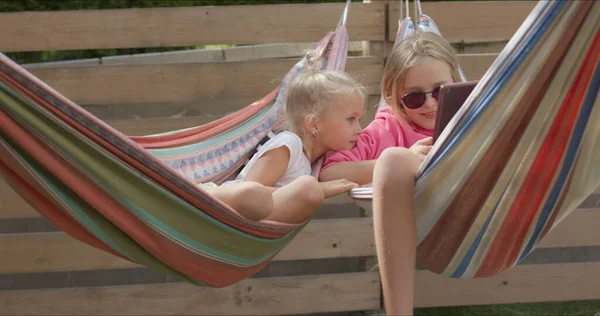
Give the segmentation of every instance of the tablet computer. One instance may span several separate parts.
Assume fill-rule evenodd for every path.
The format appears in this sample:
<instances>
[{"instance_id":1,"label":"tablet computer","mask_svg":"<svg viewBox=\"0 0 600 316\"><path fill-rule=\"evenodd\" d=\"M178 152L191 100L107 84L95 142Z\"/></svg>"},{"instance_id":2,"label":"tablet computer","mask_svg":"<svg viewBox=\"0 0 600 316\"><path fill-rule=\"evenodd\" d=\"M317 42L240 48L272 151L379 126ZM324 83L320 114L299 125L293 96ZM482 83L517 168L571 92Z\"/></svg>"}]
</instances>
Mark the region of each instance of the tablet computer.
<instances>
[{"instance_id":1,"label":"tablet computer","mask_svg":"<svg viewBox=\"0 0 600 316\"><path fill-rule=\"evenodd\" d=\"M440 89L437 114L433 141L435 142L453 117L464 103L479 81L469 81L465 82L446 84L441 86Z\"/></svg>"}]
</instances>

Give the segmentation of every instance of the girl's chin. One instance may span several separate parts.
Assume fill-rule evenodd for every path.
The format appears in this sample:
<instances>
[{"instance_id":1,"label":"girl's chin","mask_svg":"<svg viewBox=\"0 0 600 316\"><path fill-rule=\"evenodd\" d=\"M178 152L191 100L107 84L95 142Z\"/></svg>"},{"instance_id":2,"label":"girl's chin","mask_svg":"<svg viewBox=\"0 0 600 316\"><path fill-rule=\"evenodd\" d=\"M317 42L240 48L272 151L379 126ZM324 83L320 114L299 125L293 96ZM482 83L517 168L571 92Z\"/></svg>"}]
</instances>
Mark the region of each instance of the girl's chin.
<instances>
[{"instance_id":1,"label":"girl's chin","mask_svg":"<svg viewBox=\"0 0 600 316\"><path fill-rule=\"evenodd\" d=\"M435 127L435 119L431 119L433 120L419 120L421 121L417 122L417 125L424 129L431 130L433 130Z\"/></svg>"}]
</instances>

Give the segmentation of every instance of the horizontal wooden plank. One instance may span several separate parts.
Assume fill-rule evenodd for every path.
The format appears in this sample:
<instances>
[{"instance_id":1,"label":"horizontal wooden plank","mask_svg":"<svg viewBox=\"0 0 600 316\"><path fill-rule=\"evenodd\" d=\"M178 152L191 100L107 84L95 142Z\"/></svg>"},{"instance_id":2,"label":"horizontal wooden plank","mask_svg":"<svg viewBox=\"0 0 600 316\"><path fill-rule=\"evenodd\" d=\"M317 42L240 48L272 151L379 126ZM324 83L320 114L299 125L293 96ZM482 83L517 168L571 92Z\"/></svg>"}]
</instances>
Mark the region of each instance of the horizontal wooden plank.
<instances>
[{"instance_id":1,"label":"horizontal wooden plank","mask_svg":"<svg viewBox=\"0 0 600 316\"><path fill-rule=\"evenodd\" d=\"M196 111L209 112L210 116L196 116L190 117L168 118L136 119L114 120L107 121L108 124L126 135L132 136L137 135L147 135L172 131L193 127L208 123L218 119L238 109L238 108L231 104L223 104L220 106L210 107L203 107L201 103L197 103ZM369 105L360 121L362 126L366 126L372 121L376 111L375 105L379 99L379 95L374 95L368 97L367 104ZM137 112L133 109L126 111L132 107L122 107L116 116L132 116L148 114L152 110L158 115L166 113L157 107L146 107L146 110L141 109ZM251 104L250 100L243 102L236 102L239 108L245 104ZM171 105L171 111L177 110L176 106ZM182 108L180 112L190 112L194 110L188 111Z\"/></svg>"},{"instance_id":2,"label":"horizontal wooden plank","mask_svg":"<svg viewBox=\"0 0 600 316\"><path fill-rule=\"evenodd\" d=\"M282 44L268 44L250 45L209 49L192 49L188 50L138 54L110 56L98 58L82 59L62 61L23 64L27 69L40 68L92 65L136 65L170 63L192 63L209 62L240 61L261 60L279 58L290 58L303 56L307 50L313 49L316 43L284 43ZM349 42L348 51L350 53L362 52L362 42Z\"/></svg>"},{"instance_id":3,"label":"horizontal wooden plank","mask_svg":"<svg viewBox=\"0 0 600 316\"><path fill-rule=\"evenodd\" d=\"M570 214L542 239L537 246L537 248L577 247L600 246L600 230L596 229L600 223L600 208L595 209L580 209Z\"/></svg>"},{"instance_id":4,"label":"horizontal wooden plank","mask_svg":"<svg viewBox=\"0 0 600 316\"><path fill-rule=\"evenodd\" d=\"M468 80L479 80L488 70L492 64L498 56L498 54L492 53L486 53L484 54L461 54L457 55L459 64Z\"/></svg>"},{"instance_id":5,"label":"horizontal wooden plank","mask_svg":"<svg viewBox=\"0 0 600 316\"><path fill-rule=\"evenodd\" d=\"M112 117L116 116L128 119L113 119L105 120L105 122L126 135L132 136L147 135L178 130L186 128L193 127L208 123L218 119L240 108L244 105L251 104L250 100L227 104L222 102L222 106L209 107L203 102L196 103L196 109L191 108L191 105L181 104L170 104L161 109L157 106L116 106L112 109L105 107L88 109L91 113L102 119L107 116ZM375 107L369 107L361 120L362 126L366 126L374 117ZM210 112L206 115L198 116L182 117L176 113L174 118L168 117L174 112L187 113L189 108L190 112L195 111ZM153 113L156 114L157 118L142 118L136 116L140 115L149 115ZM375 105L375 95L368 100L373 102L368 105ZM377 101L380 96L376 96Z\"/></svg>"},{"instance_id":6,"label":"horizontal wooden plank","mask_svg":"<svg viewBox=\"0 0 600 316\"><path fill-rule=\"evenodd\" d=\"M190 102L166 103L107 104L101 105L83 105L82 107L93 115L118 129L127 135L137 135L154 133L166 131L171 131L215 120L241 109L255 102L258 98L248 97L232 98L208 100L201 100ZM376 105L379 100L379 95L368 95L366 112L360 120L364 127L373 119Z\"/></svg>"},{"instance_id":7,"label":"horizontal wooden plank","mask_svg":"<svg viewBox=\"0 0 600 316\"><path fill-rule=\"evenodd\" d=\"M222 48L225 61L239 61L254 60L278 58L290 58L303 56L307 50L311 50L315 47L315 43L287 43L283 44L271 44L257 45L241 46L226 48ZM348 44L348 53L362 53L362 42L354 41L350 41Z\"/></svg>"},{"instance_id":8,"label":"horizontal wooden plank","mask_svg":"<svg viewBox=\"0 0 600 316\"><path fill-rule=\"evenodd\" d=\"M452 43L461 42L490 42L510 39L538 2L531 1L454 1L450 2L422 2L422 11L431 17L438 26L443 36ZM398 17L399 1L392 1L389 7L389 40L394 42L398 27ZM414 19L414 11L411 5L410 12Z\"/></svg>"},{"instance_id":9,"label":"horizontal wooden plank","mask_svg":"<svg viewBox=\"0 0 600 316\"><path fill-rule=\"evenodd\" d=\"M238 44L300 42L316 42L328 32L335 28L343 12L344 4L295 4L191 7L137 9L88 10L0 13L2 24L0 31L0 52L55 50L146 47L166 47L189 46L212 44ZM380 2L371 4L353 3L349 12L347 28L352 40L383 40L385 36L385 3Z\"/></svg>"},{"instance_id":10,"label":"horizontal wooden plank","mask_svg":"<svg viewBox=\"0 0 600 316\"><path fill-rule=\"evenodd\" d=\"M0 261L0 274L27 273L113 269L141 267L136 264L116 257L80 242L64 233L35 233L33 234L12 234L0 235L0 252L4 257L13 259ZM340 219L315 220L305 227L295 239L273 259L279 261L369 256L375 254L374 246L372 222L371 218L348 218Z\"/></svg>"},{"instance_id":11,"label":"horizontal wooden plank","mask_svg":"<svg viewBox=\"0 0 600 316\"><path fill-rule=\"evenodd\" d=\"M506 40L497 41L489 42L469 42L471 43L463 42L454 42L453 46L458 54L480 54L495 53L499 53L503 50L507 43L508 39Z\"/></svg>"},{"instance_id":12,"label":"horizontal wooden plank","mask_svg":"<svg viewBox=\"0 0 600 316\"><path fill-rule=\"evenodd\" d=\"M135 264L115 257L80 242L63 233L37 233L33 234L12 234L0 235L0 253L11 259L0 261L0 274L27 273L36 273L66 271L100 270L139 267ZM341 219L314 220L300 233L298 237L274 259L278 261L351 257L375 256L372 222L371 218L349 218ZM596 229L600 221L600 209L577 211L569 216L541 241L537 248L600 246L600 230Z\"/></svg>"},{"instance_id":13,"label":"horizontal wooden plank","mask_svg":"<svg viewBox=\"0 0 600 316\"><path fill-rule=\"evenodd\" d=\"M0 315L184 315L245 315L249 314L266 315L299 314L369 310L378 309L380 304L379 283L379 274L375 272L364 272L308 276L254 279L248 279L227 288L217 289L197 287L187 284L159 284L109 287L11 291L0 291Z\"/></svg>"},{"instance_id":14,"label":"horizontal wooden plank","mask_svg":"<svg viewBox=\"0 0 600 316\"><path fill-rule=\"evenodd\" d=\"M235 98L260 98L272 90L280 81L282 76L292 67L296 60L286 60L235 62L115 66L92 66L37 68L29 69L32 73L75 102L81 104L121 104L183 102L191 102L201 100L219 100ZM366 88L369 94L378 94L384 59L375 57L350 57L347 63L347 71L357 77ZM482 76L496 58L497 54L459 54L459 61L468 78L478 79Z\"/></svg>"},{"instance_id":15,"label":"horizontal wooden plank","mask_svg":"<svg viewBox=\"0 0 600 316\"><path fill-rule=\"evenodd\" d=\"M158 123L157 119L181 119L181 125L183 126L187 124L185 119L192 118L201 121L212 121L243 108L255 102L259 97L224 97L226 98L194 100L187 102L162 102L140 103L90 104L80 105L86 110L98 118L110 124L117 122L136 121L136 124L154 123ZM177 130L177 121L172 121L168 126L174 126ZM127 128L127 122L119 126ZM135 130L145 130L139 127ZM151 126L149 130L153 133Z\"/></svg>"},{"instance_id":16,"label":"horizontal wooden plank","mask_svg":"<svg viewBox=\"0 0 600 316\"><path fill-rule=\"evenodd\" d=\"M17 194L13 190L5 181L0 174L0 219L25 218L31 218L42 217L39 213L27 203Z\"/></svg>"},{"instance_id":17,"label":"horizontal wooden plank","mask_svg":"<svg viewBox=\"0 0 600 316\"><path fill-rule=\"evenodd\" d=\"M242 61L259 60L279 58L290 58L303 56L307 50L313 49L317 43L281 43L279 44L261 44L219 48L203 49L198 49L127 55L109 56L100 58L85 60L90 65L96 64L109 65L131 65L169 63L187 63L208 62L231 61ZM57 66L82 65L83 63L78 60L73 60L69 61L32 64L27 64L27 66L34 65L40 67L47 65L57 67ZM362 51L361 42L350 42L348 48L348 52L357 52Z\"/></svg>"},{"instance_id":18,"label":"horizontal wooden plank","mask_svg":"<svg viewBox=\"0 0 600 316\"><path fill-rule=\"evenodd\" d=\"M197 100L249 97L257 99L267 94L279 84L282 78L298 60L296 59L284 60L212 63L198 63L120 66L91 66L52 68L34 68L29 71L76 103L83 104L148 103L173 102L187 102ZM383 59L374 57L357 57L348 59L347 71L358 77L371 94L377 94L379 90L379 83L382 75Z\"/></svg>"},{"instance_id":19,"label":"horizontal wooden plank","mask_svg":"<svg viewBox=\"0 0 600 316\"><path fill-rule=\"evenodd\" d=\"M56 314L67 315L80 314L127 315L135 314L156 315L175 314L180 315L197 314L290 314L364 310L371 310L379 308L379 279L378 272L355 273L257 279L248 279L225 289L212 289L196 287L186 284L160 284L86 288L48 289L0 292L1 315L45 315ZM415 307L426 307L587 300L600 299L600 292L596 290L600 279L600 263L573 263L569 264L531 265L517 266L498 276L481 279L454 279L442 277L423 270L416 273Z\"/></svg>"},{"instance_id":20,"label":"horizontal wooden plank","mask_svg":"<svg viewBox=\"0 0 600 316\"><path fill-rule=\"evenodd\" d=\"M102 65L102 58L87 58L85 59L79 59L60 61L44 62L34 63L22 64L20 65L28 69L41 68L63 67L78 66L87 66Z\"/></svg>"},{"instance_id":21,"label":"horizontal wooden plank","mask_svg":"<svg viewBox=\"0 0 600 316\"><path fill-rule=\"evenodd\" d=\"M597 287L600 282L600 261L592 263L579 263L517 266L497 276L483 279L457 279L445 278L426 271L418 271L417 276L415 295L415 307L457 306L497 304L591 300L600 299L600 292Z\"/></svg>"}]
</instances>

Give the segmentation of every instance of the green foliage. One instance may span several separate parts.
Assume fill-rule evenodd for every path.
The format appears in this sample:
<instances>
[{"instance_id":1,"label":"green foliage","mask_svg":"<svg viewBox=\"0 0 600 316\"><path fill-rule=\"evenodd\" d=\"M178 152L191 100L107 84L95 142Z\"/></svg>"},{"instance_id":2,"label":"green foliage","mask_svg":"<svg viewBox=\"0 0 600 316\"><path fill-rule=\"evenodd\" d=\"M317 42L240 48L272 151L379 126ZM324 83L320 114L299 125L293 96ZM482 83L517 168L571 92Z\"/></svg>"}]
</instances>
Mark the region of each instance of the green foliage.
<instances>
[{"instance_id":1,"label":"green foliage","mask_svg":"<svg viewBox=\"0 0 600 316\"><path fill-rule=\"evenodd\" d=\"M0 0L0 12L46 11L88 10L107 9L142 8L177 7L202 6L249 5L299 3L345 2L345 0ZM119 55L137 54L203 48L195 46L189 47L145 48L81 50L63 51L19 52L7 53L7 56L19 63L31 63L96 58ZM362 0L351 0L355 2L362 2Z\"/></svg>"},{"instance_id":2,"label":"green foliage","mask_svg":"<svg viewBox=\"0 0 600 316\"><path fill-rule=\"evenodd\" d=\"M33 63L59 61L83 59L98 58L110 56L125 55L172 51L203 48L198 46L190 46L188 47L165 47L143 48L106 49L81 50L59 51L20 52L5 53L7 56L16 62L21 64L26 63Z\"/></svg>"},{"instance_id":3,"label":"green foliage","mask_svg":"<svg viewBox=\"0 0 600 316\"><path fill-rule=\"evenodd\" d=\"M491 305L479 306L448 307L436 308L429 308L417 309L415 315L432 316L444 315L449 316L480 316L487 315L491 316L504 315L524 316L535 315L560 315L583 316L585 315L592 316L600 315L600 301L575 301L571 302L560 302L538 303L516 304Z\"/></svg>"},{"instance_id":4,"label":"green foliage","mask_svg":"<svg viewBox=\"0 0 600 316\"><path fill-rule=\"evenodd\" d=\"M37 11L77 10L106 9L135 8L181 7L192 6L216 6L239 5L254 5L275 4L300 3L346 2L345 0L0 0L0 12ZM362 2L362 0L351 0L355 2Z\"/></svg>"}]
</instances>

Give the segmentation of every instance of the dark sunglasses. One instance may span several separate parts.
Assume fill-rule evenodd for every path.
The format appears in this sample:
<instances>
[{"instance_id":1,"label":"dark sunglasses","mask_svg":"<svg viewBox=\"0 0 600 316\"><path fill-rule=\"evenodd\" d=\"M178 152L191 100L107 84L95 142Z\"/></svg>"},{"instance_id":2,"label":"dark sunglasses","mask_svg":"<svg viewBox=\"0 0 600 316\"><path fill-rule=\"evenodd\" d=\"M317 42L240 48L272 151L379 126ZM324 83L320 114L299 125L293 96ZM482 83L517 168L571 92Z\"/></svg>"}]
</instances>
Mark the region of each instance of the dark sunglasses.
<instances>
[{"instance_id":1,"label":"dark sunglasses","mask_svg":"<svg viewBox=\"0 0 600 316\"><path fill-rule=\"evenodd\" d=\"M421 107L425 103L426 99L426 94L432 93L431 94L434 99L439 100L440 87L438 87L428 92L419 92L415 91L404 95L401 99L405 106L410 109L417 109Z\"/></svg>"}]
</instances>

